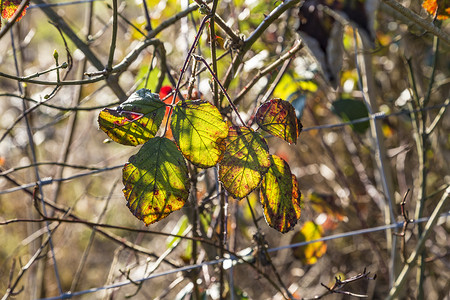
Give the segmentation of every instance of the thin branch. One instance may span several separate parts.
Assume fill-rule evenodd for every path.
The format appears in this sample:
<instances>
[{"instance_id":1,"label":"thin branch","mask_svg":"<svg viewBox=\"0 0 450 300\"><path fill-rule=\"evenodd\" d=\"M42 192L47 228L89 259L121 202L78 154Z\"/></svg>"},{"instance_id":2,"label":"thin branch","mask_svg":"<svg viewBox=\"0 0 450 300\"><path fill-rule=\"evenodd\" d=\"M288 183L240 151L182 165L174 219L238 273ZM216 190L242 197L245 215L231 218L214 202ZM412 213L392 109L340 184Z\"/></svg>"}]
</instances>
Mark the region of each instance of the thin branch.
<instances>
[{"instance_id":1,"label":"thin branch","mask_svg":"<svg viewBox=\"0 0 450 300\"><path fill-rule=\"evenodd\" d=\"M399 233L393 233L396 235L401 237L401 248L402 258L403 262L406 262L407 257L406 256L406 232L408 224L409 224L415 221L411 219L409 219L407 210L405 208L406 203L406 199L410 190L409 188L403 197L403 201L400 203L401 207L401 213L403 217L404 221L403 222L402 231Z\"/></svg>"},{"instance_id":2,"label":"thin branch","mask_svg":"<svg viewBox=\"0 0 450 300\"><path fill-rule=\"evenodd\" d=\"M319 296L315 296L315 297L310 299L320 299L327 295L335 293L362 298L367 298L368 296L367 295L352 293L354 292L344 291L342 290L344 287L351 283L362 280L375 280L377 276L376 275L376 274L372 277L369 276L370 272L366 272L366 269L364 269L363 273L360 273L345 280L341 280L340 276L336 277L335 278L335 283L330 287L322 283L321 284L323 287L327 289L327 292ZM306 300L305 297L304 300Z\"/></svg>"},{"instance_id":3,"label":"thin branch","mask_svg":"<svg viewBox=\"0 0 450 300\"><path fill-rule=\"evenodd\" d=\"M226 97L232 108L243 125L243 126L247 127L246 123L244 122L239 113L236 106L234 104L223 85L221 83L217 76L213 71L209 65L203 57L193 54L191 55L197 60L202 61L205 66L209 71L213 78L214 78L215 82L217 82L223 93Z\"/></svg>"},{"instance_id":4,"label":"thin branch","mask_svg":"<svg viewBox=\"0 0 450 300\"><path fill-rule=\"evenodd\" d=\"M450 185L445 191L442 196L435 208L427 223L423 229L423 232L419 239L414 251L409 257L401 272L398 276L392 288L389 293L388 299L394 299L398 297L400 292L404 290L404 286L407 278L409 274L414 268L417 262L418 257L421 255L429 236L432 232L434 227L438 220L440 215L444 209L446 204L450 198Z\"/></svg>"},{"instance_id":5,"label":"thin branch","mask_svg":"<svg viewBox=\"0 0 450 300\"><path fill-rule=\"evenodd\" d=\"M278 59L263 69L258 72L251 80L241 91L235 98L233 102L237 105L243 98L243 96L249 92L252 87L264 76L276 70L285 60L289 59L295 55L299 50L303 48L302 42L296 39L294 46L290 49Z\"/></svg>"},{"instance_id":6,"label":"thin branch","mask_svg":"<svg viewBox=\"0 0 450 300\"><path fill-rule=\"evenodd\" d=\"M106 68L108 72L112 69L112 67L114 56L116 45L117 38L118 22L117 23L118 15L118 7L117 0L112 0L113 6L112 5L113 13L112 32L112 36L111 38L109 54L108 61Z\"/></svg>"}]
</instances>

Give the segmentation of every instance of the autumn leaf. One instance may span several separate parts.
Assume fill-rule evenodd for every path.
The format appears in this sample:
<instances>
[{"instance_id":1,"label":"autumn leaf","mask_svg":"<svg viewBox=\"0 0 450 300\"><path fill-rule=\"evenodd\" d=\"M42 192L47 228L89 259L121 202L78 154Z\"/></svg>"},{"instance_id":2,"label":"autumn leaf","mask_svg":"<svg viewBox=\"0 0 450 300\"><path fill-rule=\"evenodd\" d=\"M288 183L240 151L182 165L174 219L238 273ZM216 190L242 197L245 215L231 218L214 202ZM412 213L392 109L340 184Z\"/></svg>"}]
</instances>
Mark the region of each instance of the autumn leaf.
<instances>
[{"instance_id":1,"label":"autumn leaf","mask_svg":"<svg viewBox=\"0 0 450 300\"><path fill-rule=\"evenodd\" d=\"M425 0L422 5L422 6L430 15L435 16L436 14L437 19L440 20L445 20L449 18L450 16L450 7L448 7L448 0Z\"/></svg>"},{"instance_id":2,"label":"autumn leaf","mask_svg":"<svg viewBox=\"0 0 450 300\"><path fill-rule=\"evenodd\" d=\"M208 102L197 100L199 101L188 101L180 102L174 107L171 118L171 127L173 136L183 155L194 164L200 167L205 168L214 166L222 158L225 148L224 140L228 134L228 125L223 119L217 108Z\"/></svg>"},{"instance_id":3,"label":"autumn leaf","mask_svg":"<svg viewBox=\"0 0 450 300\"><path fill-rule=\"evenodd\" d=\"M258 108L255 119L258 125L264 130L275 136L279 137L291 144L296 142L302 128L302 125L296 115L294 107L288 102L281 99L273 99L264 103Z\"/></svg>"},{"instance_id":4,"label":"autumn leaf","mask_svg":"<svg viewBox=\"0 0 450 300\"><path fill-rule=\"evenodd\" d=\"M326 253L327 245L323 242L317 242L294 248L293 253L296 258L300 259L303 263L308 264L315 264L320 257ZM318 239L322 237L323 230L320 225L318 225L311 221L307 221L302 227L299 232L294 235L291 241L291 244L301 243Z\"/></svg>"},{"instance_id":5,"label":"autumn leaf","mask_svg":"<svg viewBox=\"0 0 450 300\"><path fill-rule=\"evenodd\" d=\"M268 225L283 233L287 232L294 227L301 215L301 195L295 175L291 174L290 168L286 161L275 155L271 155L271 165L262 182L260 191L261 201L264 211L265 218Z\"/></svg>"},{"instance_id":6,"label":"autumn leaf","mask_svg":"<svg viewBox=\"0 0 450 300\"><path fill-rule=\"evenodd\" d=\"M160 100L158 94L151 93L148 89L140 89L134 93L123 103L114 109L105 108L100 113L98 119L99 127L114 141L124 145L136 146L144 143L154 137L160 126L167 106Z\"/></svg>"},{"instance_id":7,"label":"autumn leaf","mask_svg":"<svg viewBox=\"0 0 450 300\"><path fill-rule=\"evenodd\" d=\"M323 230L334 230L342 222L348 222L348 217L346 216L342 207L337 204L336 197L332 194L324 194L312 192L306 197L310 201L306 204L309 206L316 212L321 216L325 216L325 220L321 223Z\"/></svg>"},{"instance_id":8,"label":"autumn leaf","mask_svg":"<svg viewBox=\"0 0 450 300\"><path fill-rule=\"evenodd\" d=\"M246 196L258 186L271 164L268 146L264 138L258 133L247 127L230 127L228 136L225 140L226 151L223 158L219 164L219 177L227 191L235 198L240 199Z\"/></svg>"},{"instance_id":9,"label":"autumn leaf","mask_svg":"<svg viewBox=\"0 0 450 300\"><path fill-rule=\"evenodd\" d=\"M124 187L123 191L130 211L147 225L154 223L168 216L170 213L183 207L189 195L189 183L188 170L183 157L173 142L166 138L162 137L155 137L143 145L137 154L132 156L127 164L123 167L123 179Z\"/></svg>"},{"instance_id":10,"label":"autumn leaf","mask_svg":"<svg viewBox=\"0 0 450 300\"><path fill-rule=\"evenodd\" d=\"M2 0L0 9L1 13L1 17L7 20L8 20L12 17L19 7L22 1L18 0ZM28 3L25 7L25 8L17 19L16 22L20 20L26 13L27 7L28 9ZM0 23L0 29L1 27L1 21Z\"/></svg>"}]
</instances>

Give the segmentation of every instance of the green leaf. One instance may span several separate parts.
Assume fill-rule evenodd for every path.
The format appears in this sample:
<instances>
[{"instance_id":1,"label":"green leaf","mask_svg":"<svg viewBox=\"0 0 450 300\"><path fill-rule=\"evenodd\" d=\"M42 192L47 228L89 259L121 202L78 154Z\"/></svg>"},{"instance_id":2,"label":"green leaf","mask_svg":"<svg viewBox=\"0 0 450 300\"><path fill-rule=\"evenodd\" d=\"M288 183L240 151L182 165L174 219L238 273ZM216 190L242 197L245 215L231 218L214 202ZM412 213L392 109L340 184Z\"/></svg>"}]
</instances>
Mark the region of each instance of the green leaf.
<instances>
[{"instance_id":1,"label":"green leaf","mask_svg":"<svg viewBox=\"0 0 450 300\"><path fill-rule=\"evenodd\" d=\"M124 145L136 146L144 143L154 137L160 126L166 110L166 106L159 98L158 94L151 93L148 89L140 89L134 93L123 103L114 109L105 108L99 113L98 121L100 128L114 141Z\"/></svg>"},{"instance_id":2,"label":"green leaf","mask_svg":"<svg viewBox=\"0 0 450 300\"><path fill-rule=\"evenodd\" d=\"M301 215L301 195L295 175L291 174L290 168L286 161L275 155L271 155L271 165L262 182L260 192L261 198L261 202L263 206L265 219L269 226L283 233L287 232L294 227Z\"/></svg>"},{"instance_id":3,"label":"green leaf","mask_svg":"<svg viewBox=\"0 0 450 300\"><path fill-rule=\"evenodd\" d=\"M332 111L341 118L345 122L351 121L362 118L368 117L368 111L366 105L361 101L353 99L339 99L339 100L332 102ZM360 123L357 123L350 125L352 129L358 133L364 134L370 126L369 121L365 121Z\"/></svg>"},{"instance_id":4,"label":"green leaf","mask_svg":"<svg viewBox=\"0 0 450 300\"><path fill-rule=\"evenodd\" d=\"M291 144L296 142L302 128L301 122L297 119L294 107L288 102L281 99L275 98L264 103L259 107L255 118L258 125L264 130L275 136L279 137Z\"/></svg>"},{"instance_id":5,"label":"green leaf","mask_svg":"<svg viewBox=\"0 0 450 300\"><path fill-rule=\"evenodd\" d=\"M326 253L327 245L323 242L317 242L298 247L293 250L294 256L299 259L306 264L315 264L320 257ZM303 226L300 231L295 234L291 240L291 244L304 242L318 239L322 237L323 230L321 226L316 224L311 221L307 221Z\"/></svg>"},{"instance_id":6,"label":"green leaf","mask_svg":"<svg viewBox=\"0 0 450 300\"><path fill-rule=\"evenodd\" d=\"M226 190L235 198L241 199L246 196L258 186L271 164L270 157L267 144L264 138L258 133L247 127L230 127L228 136L225 140L226 148L223 159L220 163L219 176Z\"/></svg>"},{"instance_id":7,"label":"green leaf","mask_svg":"<svg viewBox=\"0 0 450 300\"><path fill-rule=\"evenodd\" d=\"M228 127L217 108L208 102L202 101L186 101L182 104L181 100L174 108L171 119L171 127L173 136L183 155L191 162L199 167L204 168L213 167L222 157L225 149L224 140L228 134Z\"/></svg>"},{"instance_id":8,"label":"green leaf","mask_svg":"<svg viewBox=\"0 0 450 300\"><path fill-rule=\"evenodd\" d=\"M174 143L167 138L159 137L155 137L143 145L137 154L132 156L127 164L123 167L123 179L124 187L123 191L130 211L147 225L158 221L166 217L172 212L182 208L189 195L189 183L188 170L184 159Z\"/></svg>"}]
</instances>

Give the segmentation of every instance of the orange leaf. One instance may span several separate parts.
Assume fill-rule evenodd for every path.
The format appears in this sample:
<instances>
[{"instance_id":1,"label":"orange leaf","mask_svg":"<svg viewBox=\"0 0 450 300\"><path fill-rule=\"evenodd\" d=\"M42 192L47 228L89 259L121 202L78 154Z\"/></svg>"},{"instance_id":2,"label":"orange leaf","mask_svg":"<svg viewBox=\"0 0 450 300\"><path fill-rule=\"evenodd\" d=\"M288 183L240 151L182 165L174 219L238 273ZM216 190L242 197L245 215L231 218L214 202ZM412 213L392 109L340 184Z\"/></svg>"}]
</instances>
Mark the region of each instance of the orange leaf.
<instances>
[{"instance_id":1,"label":"orange leaf","mask_svg":"<svg viewBox=\"0 0 450 300\"><path fill-rule=\"evenodd\" d=\"M441 20L445 20L449 18L450 16L450 8L446 5L447 0L425 0L422 5L422 6L427 12L433 16L437 15L437 19Z\"/></svg>"}]
</instances>

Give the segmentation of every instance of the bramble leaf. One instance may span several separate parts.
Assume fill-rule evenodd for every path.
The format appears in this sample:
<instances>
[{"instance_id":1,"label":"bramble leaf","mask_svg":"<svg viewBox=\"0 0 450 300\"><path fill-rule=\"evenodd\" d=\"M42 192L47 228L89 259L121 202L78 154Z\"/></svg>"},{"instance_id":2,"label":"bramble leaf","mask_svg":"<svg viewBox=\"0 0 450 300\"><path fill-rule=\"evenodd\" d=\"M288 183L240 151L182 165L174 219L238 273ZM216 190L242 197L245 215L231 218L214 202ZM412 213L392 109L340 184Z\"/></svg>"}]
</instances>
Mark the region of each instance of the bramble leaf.
<instances>
[{"instance_id":1,"label":"bramble leaf","mask_svg":"<svg viewBox=\"0 0 450 300\"><path fill-rule=\"evenodd\" d=\"M106 108L101 111L98 118L98 122L101 129L114 141L124 145L136 146L144 143L154 137L160 126L166 110L166 106L159 98L158 94L151 93L149 89L140 89L131 95L128 100L121 104L115 109Z\"/></svg>"},{"instance_id":2,"label":"bramble leaf","mask_svg":"<svg viewBox=\"0 0 450 300\"><path fill-rule=\"evenodd\" d=\"M181 100L173 109L171 123L172 134L183 155L194 164L200 167L205 168L214 166L222 158L225 148L223 141L228 136L228 127L217 108L208 102L202 101L186 101L182 104Z\"/></svg>"},{"instance_id":3,"label":"bramble leaf","mask_svg":"<svg viewBox=\"0 0 450 300\"><path fill-rule=\"evenodd\" d=\"M262 180L260 192L261 198L261 202L263 206L265 219L268 225L281 232L282 233L286 233L294 227L301 215L301 194L298 187L297 178L291 173L288 163L281 158L275 155L271 155L271 165L263 180Z\"/></svg>"},{"instance_id":4,"label":"bramble leaf","mask_svg":"<svg viewBox=\"0 0 450 300\"><path fill-rule=\"evenodd\" d=\"M258 109L255 118L258 125L264 130L275 136L279 137L291 144L296 142L302 128L302 125L296 115L294 107L288 102L281 99L276 98L262 104Z\"/></svg>"},{"instance_id":5,"label":"bramble leaf","mask_svg":"<svg viewBox=\"0 0 450 300\"><path fill-rule=\"evenodd\" d=\"M225 139L226 149L224 156L220 163L219 177L227 191L235 198L241 199L246 196L258 186L271 164L270 157L267 144L264 138L258 133L247 127L230 127L227 139Z\"/></svg>"},{"instance_id":6,"label":"bramble leaf","mask_svg":"<svg viewBox=\"0 0 450 300\"><path fill-rule=\"evenodd\" d=\"M21 0L3 0L1 4L1 17L7 20L9 20L14 14L19 7L21 3ZM28 7L28 4L17 19L16 22L20 20L26 13L26 11ZM0 24L0 29L1 27L1 22Z\"/></svg>"},{"instance_id":7,"label":"bramble leaf","mask_svg":"<svg viewBox=\"0 0 450 300\"><path fill-rule=\"evenodd\" d=\"M320 257L326 253L327 246L322 240L321 242L317 242L298 247L293 250L294 256L299 259L306 264L315 264ZM318 239L322 237L323 230L321 226L316 224L311 221L307 221L300 230L300 231L295 234L291 240L291 244L314 240Z\"/></svg>"},{"instance_id":8,"label":"bramble leaf","mask_svg":"<svg viewBox=\"0 0 450 300\"><path fill-rule=\"evenodd\" d=\"M188 170L183 156L179 151L174 143L167 138L159 137L155 137L143 145L137 154L132 156L127 164L123 167L123 179L124 187L123 191L130 211L147 225L158 221L168 216L170 213L183 207L189 195L189 183Z\"/></svg>"}]
</instances>

